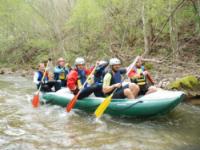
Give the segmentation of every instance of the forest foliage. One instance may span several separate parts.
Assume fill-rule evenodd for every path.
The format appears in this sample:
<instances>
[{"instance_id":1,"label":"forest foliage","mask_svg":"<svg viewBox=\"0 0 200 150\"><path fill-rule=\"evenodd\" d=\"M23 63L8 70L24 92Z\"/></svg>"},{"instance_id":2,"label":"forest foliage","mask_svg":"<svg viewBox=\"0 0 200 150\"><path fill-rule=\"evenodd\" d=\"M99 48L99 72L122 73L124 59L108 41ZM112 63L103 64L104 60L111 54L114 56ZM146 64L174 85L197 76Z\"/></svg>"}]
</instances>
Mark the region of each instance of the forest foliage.
<instances>
[{"instance_id":1,"label":"forest foliage","mask_svg":"<svg viewBox=\"0 0 200 150\"><path fill-rule=\"evenodd\" d=\"M125 61L131 60L135 56L140 54L146 57L157 56L163 56L160 58L169 58L175 62L184 58L196 63L200 61L200 0L140 0L142 1L134 0L0 0L0 64L37 64L37 62L45 60L50 57L54 59L62 56L72 63L75 57L80 56L84 56L88 61L92 61L103 58L117 57Z\"/></svg>"}]
</instances>

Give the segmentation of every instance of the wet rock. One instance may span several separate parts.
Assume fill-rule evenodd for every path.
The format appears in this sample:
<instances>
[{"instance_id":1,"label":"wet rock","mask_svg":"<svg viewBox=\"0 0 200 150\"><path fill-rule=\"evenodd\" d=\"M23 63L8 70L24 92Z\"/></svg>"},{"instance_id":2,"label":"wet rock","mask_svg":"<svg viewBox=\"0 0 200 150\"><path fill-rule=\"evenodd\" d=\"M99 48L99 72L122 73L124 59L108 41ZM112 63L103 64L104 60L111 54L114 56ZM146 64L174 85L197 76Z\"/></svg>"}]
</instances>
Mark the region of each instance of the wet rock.
<instances>
[{"instance_id":1,"label":"wet rock","mask_svg":"<svg viewBox=\"0 0 200 150\"><path fill-rule=\"evenodd\" d=\"M4 70L0 70L0 74L5 74Z\"/></svg>"},{"instance_id":2,"label":"wet rock","mask_svg":"<svg viewBox=\"0 0 200 150\"><path fill-rule=\"evenodd\" d=\"M158 83L158 87L165 89L167 88L167 87L170 83L169 79L164 79L162 80Z\"/></svg>"},{"instance_id":3,"label":"wet rock","mask_svg":"<svg viewBox=\"0 0 200 150\"><path fill-rule=\"evenodd\" d=\"M12 72L16 72L18 70L16 68L12 68L11 70Z\"/></svg>"},{"instance_id":4,"label":"wet rock","mask_svg":"<svg viewBox=\"0 0 200 150\"><path fill-rule=\"evenodd\" d=\"M190 75L191 76L187 76L170 83L168 86L169 89L173 89L180 90L185 92L189 98L200 96L200 81L196 76Z\"/></svg>"},{"instance_id":5,"label":"wet rock","mask_svg":"<svg viewBox=\"0 0 200 150\"><path fill-rule=\"evenodd\" d=\"M26 74L21 74L22 77L26 77Z\"/></svg>"},{"instance_id":6,"label":"wet rock","mask_svg":"<svg viewBox=\"0 0 200 150\"><path fill-rule=\"evenodd\" d=\"M10 69L8 69L4 72L6 72L6 74L13 74L13 71Z\"/></svg>"},{"instance_id":7,"label":"wet rock","mask_svg":"<svg viewBox=\"0 0 200 150\"><path fill-rule=\"evenodd\" d=\"M1 68L0 73L1 74L12 74L12 72L10 68Z\"/></svg>"},{"instance_id":8,"label":"wet rock","mask_svg":"<svg viewBox=\"0 0 200 150\"><path fill-rule=\"evenodd\" d=\"M28 72L24 70L21 71L21 76L25 77L26 76L28 75Z\"/></svg>"}]
</instances>

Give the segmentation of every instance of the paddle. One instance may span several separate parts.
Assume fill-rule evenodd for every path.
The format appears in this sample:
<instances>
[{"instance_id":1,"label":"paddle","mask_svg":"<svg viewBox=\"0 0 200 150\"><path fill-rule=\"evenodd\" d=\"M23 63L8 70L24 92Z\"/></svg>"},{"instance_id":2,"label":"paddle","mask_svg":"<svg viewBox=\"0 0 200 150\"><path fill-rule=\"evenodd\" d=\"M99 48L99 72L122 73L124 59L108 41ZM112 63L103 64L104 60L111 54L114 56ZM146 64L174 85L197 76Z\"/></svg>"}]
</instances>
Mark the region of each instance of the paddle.
<instances>
[{"instance_id":1,"label":"paddle","mask_svg":"<svg viewBox=\"0 0 200 150\"><path fill-rule=\"evenodd\" d=\"M112 99L113 94L115 93L118 88L115 88L115 89L110 96L106 97L103 102L99 105L95 112L96 113L94 113L97 118L100 118L106 109L109 105ZM133 68L137 61L139 57L137 56L133 63L128 67L126 75L127 75L127 77L130 72L132 68ZM124 77L124 79L120 82L122 82L126 79Z\"/></svg>"},{"instance_id":2,"label":"paddle","mask_svg":"<svg viewBox=\"0 0 200 150\"><path fill-rule=\"evenodd\" d=\"M38 91L36 93L33 98L32 103L33 107L35 107L35 108L39 106L39 100L40 102L39 98L39 94L41 87L42 84L40 84ZM48 65L51 60L49 57L47 64L45 68L45 70L43 74L41 82L42 81L43 81L47 71Z\"/></svg>"},{"instance_id":3,"label":"paddle","mask_svg":"<svg viewBox=\"0 0 200 150\"><path fill-rule=\"evenodd\" d=\"M81 87L79 91L71 100L68 104L66 108L67 113L68 112L72 111L71 110L74 106L75 105L78 98L82 90L83 88L84 90L84 87L88 81L94 73L95 69L96 71L97 64L93 69L91 73L89 75L84 83Z\"/></svg>"}]
</instances>

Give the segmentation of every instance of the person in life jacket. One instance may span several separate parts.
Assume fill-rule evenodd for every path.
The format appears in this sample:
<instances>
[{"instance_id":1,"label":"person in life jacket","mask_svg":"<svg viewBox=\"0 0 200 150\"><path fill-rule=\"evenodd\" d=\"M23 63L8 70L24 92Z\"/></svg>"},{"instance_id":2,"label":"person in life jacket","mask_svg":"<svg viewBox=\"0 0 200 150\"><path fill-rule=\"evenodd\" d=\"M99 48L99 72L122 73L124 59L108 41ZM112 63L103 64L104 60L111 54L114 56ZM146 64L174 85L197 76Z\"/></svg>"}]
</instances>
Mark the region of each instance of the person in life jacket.
<instances>
[{"instance_id":1,"label":"person in life jacket","mask_svg":"<svg viewBox=\"0 0 200 150\"><path fill-rule=\"evenodd\" d=\"M94 83L97 84L102 84L103 82L103 78L106 72L106 68L107 68L109 64L108 61L102 60L96 63L98 64L98 65L94 73Z\"/></svg>"},{"instance_id":2,"label":"person in life jacket","mask_svg":"<svg viewBox=\"0 0 200 150\"><path fill-rule=\"evenodd\" d=\"M84 83L86 81L87 77L91 72L93 68L90 69L86 69L85 66L85 60L83 58L79 57L77 59L76 57L75 64L75 68L69 72L71 73L68 74L67 82L67 86L71 91L73 94L77 94ZM86 84L85 88L84 86L78 98L81 99L85 97L87 97L91 94L96 91L95 87L93 86L89 86Z\"/></svg>"},{"instance_id":3,"label":"person in life jacket","mask_svg":"<svg viewBox=\"0 0 200 150\"><path fill-rule=\"evenodd\" d=\"M109 60L110 69L106 74L104 77L103 82L103 93L107 96L111 94L115 89L116 88L118 88L116 92L114 93L113 98L119 99L123 98L134 99L137 95L139 91L139 86L134 83L130 83L124 86L122 86L122 77L121 75L126 73L127 70L124 68L123 70L121 67L121 61L117 58L113 58Z\"/></svg>"},{"instance_id":4,"label":"person in life jacket","mask_svg":"<svg viewBox=\"0 0 200 150\"><path fill-rule=\"evenodd\" d=\"M61 81L61 85L62 87L66 87L67 76L69 72L69 71L65 66L65 60L63 58L59 58L57 61L58 66L55 67L54 72L54 80L60 80Z\"/></svg>"},{"instance_id":5,"label":"person in life jacket","mask_svg":"<svg viewBox=\"0 0 200 150\"><path fill-rule=\"evenodd\" d=\"M102 90L103 83L103 79L106 73L106 69L107 69L109 64L108 61L102 60L98 61L97 62L97 66L94 73L94 83L90 86L93 86L96 90L94 91L94 95L97 97L105 97L105 96Z\"/></svg>"},{"instance_id":6,"label":"person in life jacket","mask_svg":"<svg viewBox=\"0 0 200 150\"><path fill-rule=\"evenodd\" d=\"M142 64L142 57L139 57L139 58L136 63L136 64L130 72L129 75L128 75L131 80L132 83L136 83L140 88L139 95L143 95L152 93L157 91L157 88L155 86L151 86L148 83L148 81L150 81L152 85L154 85L154 83L155 83L150 74L145 68Z\"/></svg>"},{"instance_id":7,"label":"person in life jacket","mask_svg":"<svg viewBox=\"0 0 200 150\"><path fill-rule=\"evenodd\" d=\"M57 81L50 80L49 74L47 71L46 73L43 80L42 80L44 72L45 72L45 67L44 63L40 63L38 69L39 70L34 73L33 81L36 85L38 90L41 84L41 91L47 92L51 92L53 87L55 88L55 91L59 90L61 88L60 83L56 82Z\"/></svg>"}]
</instances>

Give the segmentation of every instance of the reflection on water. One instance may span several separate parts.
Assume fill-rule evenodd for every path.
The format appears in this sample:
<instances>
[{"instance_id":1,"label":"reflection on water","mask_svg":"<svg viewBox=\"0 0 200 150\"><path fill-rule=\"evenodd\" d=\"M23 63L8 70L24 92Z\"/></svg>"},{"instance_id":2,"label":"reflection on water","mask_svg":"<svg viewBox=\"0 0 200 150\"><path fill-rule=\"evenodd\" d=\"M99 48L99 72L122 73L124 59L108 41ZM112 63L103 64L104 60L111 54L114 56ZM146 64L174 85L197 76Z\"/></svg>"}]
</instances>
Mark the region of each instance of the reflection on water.
<instances>
[{"instance_id":1,"label":"reflection on water","mask_svg":"<svg viewBox=\"0 0 200 150\"><path fill-rule=\"evenodd\" d=\"M63 108L56 106L41 106L37 109L33 109L31 105L30 100L33 96L35 86L32 83L30 79L16 76L0 76L0 149L19 149L21 150L50 149L117 149L157 150L168 149L176 150L183 149L200 150L200 108L196 106L185 104L179 105L176 109L166 116L144 119L146 118L126 118L112 117L108 115L104 115L101 120L97 120L90 114L78 110L70 112L68 115Z\"/></svg>"}]
</instances>

